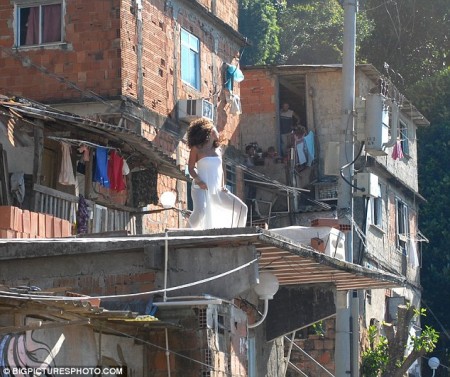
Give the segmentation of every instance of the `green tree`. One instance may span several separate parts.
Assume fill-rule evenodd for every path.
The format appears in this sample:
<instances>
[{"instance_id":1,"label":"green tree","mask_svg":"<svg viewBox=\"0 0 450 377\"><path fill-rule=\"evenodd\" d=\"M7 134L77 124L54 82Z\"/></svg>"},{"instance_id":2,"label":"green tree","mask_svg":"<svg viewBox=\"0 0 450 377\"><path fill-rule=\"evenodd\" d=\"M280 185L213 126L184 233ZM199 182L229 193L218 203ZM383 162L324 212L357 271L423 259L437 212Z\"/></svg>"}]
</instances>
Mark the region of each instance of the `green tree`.
<instances>
[{"instance_id":1,"label":"green tree","mask_svg":"<svg viewBox=\"0 0 450 377\"><path fill-rule=\"evenodd\" d=\"M240 33L247 37L251 43L251 46L246 48L241 62L246 65L257 65L270 64L274 63L279 52L279 37L280 29L278 25L278 18L277 13L282 5L278 5L278 2L273 0L239 0L239 29Z\"/></svg>"},{"instance_id":2,"label":"green tree","mask_svg":"<svg viewBox=\"0 0 450 377\"><path fill-rule=\"evenodd\" d=\"M411 84L433 75L449 65L450 9L448 0L403 0L397 1L375 0L365 0L359 12L366 14L375 23L375 28L371 36L363 41L361 49L361 58L373 64L380 70L384 70L384 62L390 66L390 73L394 72L399 75L396 85L402 89L402 84Z\"/></svg>"},{"instance_id":3,"label":"green tree","mask_svg":"<svg viewBox=\"0 0 450 377\"><path fill-rule=\"evenodd\" d=\"M419 82L408 90L407 95L431 123L430 127L418 129L419 179L419 187L421 194L428 200L421 205L419 224L421 230L430 241L422 245L422 267L421 282L423 286L423 298L446 329L450 329L450 319L448 315L450 311L450 296L442 293L450 291L450 256L448 252L450 241L450 172L449 168L450 164L450 67L430 77Z\"/></svg>"},{"instance_id":4,"label":"green tree","mask_svg":"<svg viewBox=\"0 0 450 377\"><path fill-rule=\"evenodd\" d=\"M280 38L280 57L279 62L285 64L331 64L341 62L343 41L343 9L337 0L326 0L304 1L298 0L289 2L287 7L279 11L279 24L282 30ZM369 35L373 29L372 22L367 19L365 13L357 15L357 46Z\"/></svg>"},{"instance_id":5,"label":"green tree","mask_svg":"<svg viewBox=\"0 0 450 377\"><path fill-rule=\"evenodd\" d=\"M426 326L418 336L409 337L409 328L413 319L427 314L424 309L419 311L412 306L400 305L398 309L397 322L396 327L389 323L383 323L383 329L386 335L380 335L377 328L374 326L369 327L369 337L370 347L362 353L361 373L362 377L403 377L414 361L435 349L439 335L433 328ZM409 354L405 357L405 350L409 346L411 350Z\"/></svg>"}]
</instances>

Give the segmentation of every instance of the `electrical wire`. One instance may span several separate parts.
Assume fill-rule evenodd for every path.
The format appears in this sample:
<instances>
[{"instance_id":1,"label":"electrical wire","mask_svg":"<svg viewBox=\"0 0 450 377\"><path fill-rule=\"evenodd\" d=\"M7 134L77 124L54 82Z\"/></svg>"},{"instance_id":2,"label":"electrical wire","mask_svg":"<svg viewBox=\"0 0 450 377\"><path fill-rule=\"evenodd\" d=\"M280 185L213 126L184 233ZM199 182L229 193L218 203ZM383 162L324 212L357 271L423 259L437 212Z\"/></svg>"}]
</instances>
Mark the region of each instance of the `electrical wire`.
<instances>
[{"instance_id":1,"label":"electrical wire","mask_svg":"<svg viewBox=\"0 0 450 377\"><path fill-rule=\"evenodd\" d=\"M102 328L123 336L133 339L137 341L158 349L160 350L188 360L200 365L207 367L209 371L219 372L223 375L227 375L232 376L231 372L224 372L217 370L213 366L180 353L159 345L150 342L138 337L129 334L113 328L106 326L102 326Z\"/></svg>"},{"instance_id":2,"label":"electrical wire","mask_svg":"<svg viewBox=\"0 0 450 377\"><path fill-rule=\"evenodd\" d=\"M91 298L95 298L104 300L136 297L152 295L159 293L169 292L201 284L218 279L238 271L249 266L258 261L259 257L252 260L238 267L220 274L218 274L208 278L177 286L169 288L136 293L115 295L93 296L71 297L26 294L4 291L0 291L0 298L12 298L43 301L83 301Z\"/></svg>"},{"instance_id":3,"label":"electrical wire","mask_svg":"<svg viewBox=\"0 0 450 377\"><path fill-rule=\"evenodd\" d=\"M349 185L357 190L363 191L364 193L365 189L366 188L362 188L358 187L352 183L345 177L343 172L344 170L345 169L355 163L360 156L362 152L364 146L364 142L361 142L361 146L359 151L357 155L354 160L345 165L341 167L340 171L340 175L343 180Z\"/></svg>"}]
</instances>

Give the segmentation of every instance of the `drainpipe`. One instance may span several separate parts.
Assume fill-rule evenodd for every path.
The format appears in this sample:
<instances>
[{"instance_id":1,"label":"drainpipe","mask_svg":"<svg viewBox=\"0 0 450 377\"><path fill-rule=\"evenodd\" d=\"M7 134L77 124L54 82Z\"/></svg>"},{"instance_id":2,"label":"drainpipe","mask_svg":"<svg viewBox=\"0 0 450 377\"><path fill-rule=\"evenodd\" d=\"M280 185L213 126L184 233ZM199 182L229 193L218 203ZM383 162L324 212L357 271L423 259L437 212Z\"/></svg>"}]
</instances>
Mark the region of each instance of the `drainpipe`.
<instances>
[{"instance_id":1,"label":"drainpipe","mask_svg":"<svg viewBox=\"0 0 450 377\"><path fill-rule=\"evenodd\" d=\"M143 26L142 17L142 0L136 0L137 16L137 48L136 52L137 56L137 99L139 104L142 105L144 104L143 75L142 61L143 57L143 29L142 24Z\"/></svg>"},{"instance_id":2,"label":"drainpipe","mask_svg":"<svg viewBox=\"0 0 450 377\"><path fill-rule=\"evenodd\" d=\"M217 70L217 66L216 59L218 51L219 45L219 37L218 33L212 32L211 34L213 39L214 49L212 53L212 77L213 99L213 106L214 110L213 117L213 122L217 125L218 114L217 107L218 102L218 98L217 94L221 92L217 90L218 85L217 78L218 75Z\"/></svg>"},{"instance_id":3,"label":"drainpipe","mask_svg":"<svg viewBox=\"0 0 450 377\"><path fill-rule=\"evenodd\" d=\"M340 158L340 166L349 165L343 172L350 183L353 175L353 165L347 163L354 160L354 115L355 93L356 18L357 8L357 0L343 0L344 16L343 54L342 69L342 106L340 130L341 139ZM351 370L351 352L352 336L357 336L355 327L353 333L350 332L351 311L350 307L351 303L348 291L337 291L336 296L336 338L335 347L335 375L341 377L349 375L356 376L357 370ZM341 178L338 187L338 213L346 214L339 220L343 223L352 225L353 213L353 206L352 187ZM346 235L346 261L353 264L353 230Z\"/></svg>"},{"instance_id":4,"label":"drainpipe","mask_svg":"<svg viewBox=\"0 0 450 377\"><path fill-rule=\"evenodd\" d=\"M167 289L168 267L168 241L169 237L168 230L166 230L165 233L165 247L164 268L164 286L163 301L166 302L167 300ZM171 377L170 360L169 342L168 335L168 330L166 326L165 328L165 335L166 351L165 351L167 367L167 373L168 377Z\"/></svg>"}]
</instances>

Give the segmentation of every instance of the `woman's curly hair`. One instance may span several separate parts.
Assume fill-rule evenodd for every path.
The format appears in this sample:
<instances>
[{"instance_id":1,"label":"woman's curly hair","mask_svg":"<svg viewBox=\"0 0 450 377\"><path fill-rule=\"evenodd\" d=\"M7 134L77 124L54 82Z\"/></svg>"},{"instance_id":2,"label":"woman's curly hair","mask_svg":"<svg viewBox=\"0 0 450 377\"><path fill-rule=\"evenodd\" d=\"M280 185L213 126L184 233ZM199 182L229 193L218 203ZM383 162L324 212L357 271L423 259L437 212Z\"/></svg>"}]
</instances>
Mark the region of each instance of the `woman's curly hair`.
<instances>
[{"instance_id":1,"label":"woman's curly hair","mask_svg":"<svg viewBox=\"0 0 450 377\"><path fill-rule=\"evenodd\" d=\"M191 122L189 127L187 131L187 143L189 148L196 146L200 146L206 143L210 138L211 132L214 128L214 124L209 120L201 118ZM217 148L221 145L219 141L214 141L213 147Z\"/></svg>"}]
</instances>

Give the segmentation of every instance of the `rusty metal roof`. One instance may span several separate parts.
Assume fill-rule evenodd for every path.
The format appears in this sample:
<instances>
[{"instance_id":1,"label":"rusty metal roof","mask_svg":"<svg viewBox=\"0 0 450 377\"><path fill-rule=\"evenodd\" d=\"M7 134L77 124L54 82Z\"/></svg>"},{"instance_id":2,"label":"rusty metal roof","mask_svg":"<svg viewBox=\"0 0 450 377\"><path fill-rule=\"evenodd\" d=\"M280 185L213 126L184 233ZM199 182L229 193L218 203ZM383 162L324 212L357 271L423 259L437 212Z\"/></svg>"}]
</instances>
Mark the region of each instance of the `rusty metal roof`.
<instances>
[{"instance_id":1,"label":"rusty metal roof","mask_svg":"<svg viewBox=\"0 0 450 377\"><path fill-rule=\"evenodd\" d=\"M1 98L0 105L3 115L9 114L10 117L26 119L29 123L31 121L40 120L44 122L44 127L54 132L60 131L65 132L69 132L74 135L78 135L81 140L97 143L99 139L107 141L109 145L116 147L120 150L122 154L133 157L141 166L150 165L156 165L160 173L172 177L183 180L188 179L183 171L177 166L176 161L165 153L149 140L132 130L125 127L95 120L71 113L65 112L43 104L37 103L27 99L14 99Z\"/></svg>"},{"instance_id":2,"label":"rusty metal roof","mask_svg":"<svg viewBox=\"0 0 450 377\"><path fill-rule=\"evenodd\" d=\"M13 333L46 328L80 325L90 325L101 328L105 332L115 333L115 330L121 330L125 332L130 329L139 329L143 330L170 327L181 327L177 324L172 322L162 321L153 316L139 314L129 310L107 310L92 302L93 298L74 300L69 296L63 296L52 291L40 292L20 290L21 294L15 289L3 287L0 297L0 312L12 312L23 313L41 320L27 325L0 327L0 335L8 333ZM54 299L50 299L48 295L53 295ZM42 300L38 297L42 295Z\"/></svg>"}]
</instances>

